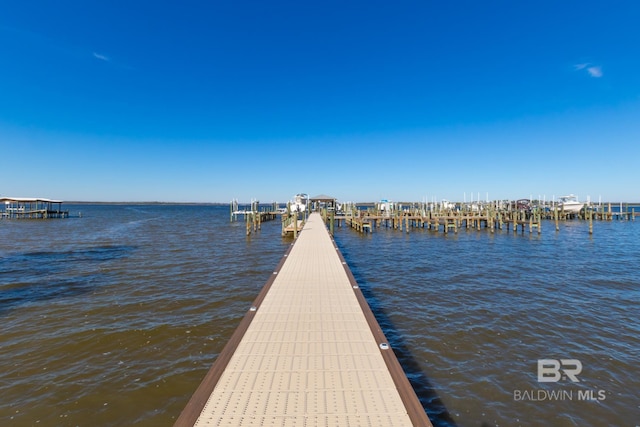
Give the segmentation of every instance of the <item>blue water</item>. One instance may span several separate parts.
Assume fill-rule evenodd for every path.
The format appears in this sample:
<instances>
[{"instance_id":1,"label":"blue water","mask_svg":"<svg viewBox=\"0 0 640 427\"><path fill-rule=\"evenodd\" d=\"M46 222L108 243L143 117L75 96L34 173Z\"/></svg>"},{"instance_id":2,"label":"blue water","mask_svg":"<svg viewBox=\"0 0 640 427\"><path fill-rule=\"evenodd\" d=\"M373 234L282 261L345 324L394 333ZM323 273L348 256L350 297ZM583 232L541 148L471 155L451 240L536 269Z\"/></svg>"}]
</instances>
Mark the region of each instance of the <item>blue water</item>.
<instances>
[{"instance_id":1,"label":"blue water","mask_svg":"<svg viewBox=\"0 0 640 427\"><path fill-rule=\"evenodd\" d=\"M363 235L344 227L336 229L336 240L434 424L452 426L556 426L640 425L640 324L637 313L640 296L640 223L629 221L595 222L592 236L585 221L562 222L557 233L553 223L543 224L542 234L464 230L450 235L416 228L409 233L381 228ZM172 425L292 240L280 237L280 221L264 223L261 230L247 237L244 222L230 222L228 206L67 205L73 218L58 220L0 220L0 425L21 426L41 425L138 426ZM566 378L550 384L537 382L538 359L578 359L583 367L576 384Z\"/></svg>"},{"instance_id":2,"label":"blue water","mask_svg":"<svg viewBox=\"0 0 640 427\"><path fill-rule=\"evenodd\" d=\"M432 419L436 425L636 425L640 419L640 371L637 366L640 354L640 323L635 312L640 301L640 275L637 270L640 253L639 224L632 222L595 223L593 236L589 236L587 223L574 221L561 224L557 234L552 223L543 226L542 234L477 231L463 231L455 235L424 231L405 233L382 229L370 235L339 233L336 238L352 270L381 321L407 353L408 362L421 388L421 398L429 410L428 401L437 402L433 410L445 413ZM584 365L579 384L565 381L542 384L537 382L537 359L578 359ZM523 401L514 399L514 394L525 389L573 392L574 401ZM579 390L605 391L605 401L578 401Z\"/></svg>"}]
</instances>

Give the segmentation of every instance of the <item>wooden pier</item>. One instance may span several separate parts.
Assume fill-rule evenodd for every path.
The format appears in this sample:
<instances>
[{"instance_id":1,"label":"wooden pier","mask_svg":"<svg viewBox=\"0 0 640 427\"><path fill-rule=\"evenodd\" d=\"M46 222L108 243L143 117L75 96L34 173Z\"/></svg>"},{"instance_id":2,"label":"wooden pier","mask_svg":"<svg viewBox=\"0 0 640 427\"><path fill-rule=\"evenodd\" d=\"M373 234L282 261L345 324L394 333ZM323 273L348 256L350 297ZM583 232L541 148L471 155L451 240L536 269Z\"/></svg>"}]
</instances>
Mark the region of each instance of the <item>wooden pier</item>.
<instances>
[{"instance_id":1,"label":"wooden pier","mask_svg":"<svg viewBox=\"0 0 640 427\"><path fill-rule=\"evenodd\" d=\"M282 212L279 212L275 203L267 207L260 207L259 201L256 200L251 202L250 206L244 207L242 210L239 206L238 202L234 200L230 204L230 221L237 221L239 216L243 216L246 224L246 233L248 237L252 233L261 229L261 224L266 221L274 220Z\"/></svg>"},{"instance_id":2,"label":"wooden pier","mask_svg":"<svg viewBox=\"0 0 640 427\"><path fill-rule=\"evenodd\" d=\"M234 333L176 422L175 427L197 426L432 426L425 412L336 245L330 236L319 213L312 213L304 227L269 279Z\"/></svg>"},{"instance_id":3,"label":"wooden pier","mask_svg":"<svg viewBox=\"0 0 640 427\"><path fill-rule=\"evenodd\" d=\"M456 233L461 229L488 229L492 232L497 229L501 230L506 228L515 232L519 229L523 231L527 228L531 233L535 228L540 234L541 230L541 217L537 215L526 215L522 214L504 215L493 212L479 213L457 212L456 211L435 213L431 212L423 213L418 213L407 211L388 216L371 214L365 211L361 211L354 215L344 215L335 217L336 222L344 222L349 226L360 232L371 232L377 228L384 227L407 232L414 228L425 228L437 232L441 229L445 234L451 232Z\"/></svg>"},{"instance_id":4,"label":"wooden pier","mask_svg":"<svg viewBox=\"0 0 640 427\"><path fill-rule=\"evenodd\" d=\"M54 200L42 198L23 198L25 197L16 198L2 197L0 200L0 219L40 219L65 218L69 218L69 212L62 210L61 206L63 202L58 200Z\"/></svg>"},{"instance_id":5,"label":"wooden pier","mask_svg":"<svg viewBox=\"0 0 640 427\"><path fill-rule=\"evenodd\" d=\"M295 239L299 231L301 231L308 215L308 209L301 213L292 209L290 204L288 203L285 208L279 208L276 202L266 207L261 207L258 201L252 201L250 206L240 209L237 201L232 201L230 205L230 218L232 222L237 220L239 216L244 216L246 227L246 235L249 236L253 232L260 230L262 222L273 220L280 216L282 225L282 237L292 234Z\"/></svg>"},{"instance_id":6,"label":"wooden pier","mask_svg":"<svg viewBox=\"0 0 640 427\"><path fill-rule=\"evenodd\" d=\"M298 219L297 213L292 215L286 216L283 215L282 220L282 236L285 236L291 233L295 239L297 236L298 232L302 230L305 222L304 219Z\"/></svg>"},{"instance_id":7,"label":"wooden pier","mask_svg":"<svg viewBox=\"0 0 640 427\"><path fill-rule=\"evenodd\" d=\"M415 228L424 228L437 232L441 230L446 234L451 232L456 233L461 229L487 229L492 233L496 230L526 231L541 233L544 220L555 221L555 231L559 230L559 223L572 219L585 220L589 225L589 233L593 233L593 220L607 221L618 220L632 221L640 214L633 209L624 210L620 205L620 212L612 211L610 203L608 208L589 207L578 213L567 213L561 210L552 210L534 209L530 210L516 209L502 209L490 207L475 211L463 209L429 209L423 206L389 210L369 209L360 209L354 205L339 215L332 215L330 220L337 222L339 226L343 223L362 233L372 232L377 228L384 227L407 232Z\"/></svg>"}]
</instances>

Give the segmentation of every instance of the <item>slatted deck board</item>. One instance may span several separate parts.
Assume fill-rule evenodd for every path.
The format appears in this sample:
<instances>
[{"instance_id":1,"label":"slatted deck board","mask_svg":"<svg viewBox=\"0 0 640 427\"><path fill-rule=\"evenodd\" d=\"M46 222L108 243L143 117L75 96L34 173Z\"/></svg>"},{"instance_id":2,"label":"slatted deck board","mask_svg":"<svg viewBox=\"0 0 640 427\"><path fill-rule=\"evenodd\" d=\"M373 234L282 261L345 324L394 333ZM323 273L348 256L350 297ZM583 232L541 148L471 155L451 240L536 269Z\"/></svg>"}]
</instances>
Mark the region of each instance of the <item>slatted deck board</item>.
<instances>
[{"instance_id":1,"label":"slatted deck board","mask_svg":"<svg viewBox=\"0 0 640 427\"><path fill-rule=\"evenodd\" d=\"M427 426L431 425L415 395L339 251L333 242L319 214L313 213L309 218L300 234L269 281L178 420L176 426L409 426Z\"/></svg>"}]
</instances>

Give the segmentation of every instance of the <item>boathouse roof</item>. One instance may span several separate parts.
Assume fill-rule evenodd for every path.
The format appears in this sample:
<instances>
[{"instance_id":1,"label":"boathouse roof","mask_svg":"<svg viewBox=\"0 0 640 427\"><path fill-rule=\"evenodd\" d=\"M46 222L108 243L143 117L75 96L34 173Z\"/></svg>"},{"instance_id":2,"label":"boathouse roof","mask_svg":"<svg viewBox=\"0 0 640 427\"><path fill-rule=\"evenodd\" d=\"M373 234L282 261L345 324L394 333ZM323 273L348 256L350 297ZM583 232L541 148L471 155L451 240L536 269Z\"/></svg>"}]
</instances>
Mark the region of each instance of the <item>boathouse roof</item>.
<instances>
[{"instance_id":1,"label":"boathouse roof","mask_svg":"<svg viewBox=\"0 0 640 427\"><path fill-rule=\"evenodd\" d=\"M310 200L315 201L321 201L336 200L336 198L334 197L322 194L312 197L310 197Z\"/></svg>"},{"instance_id":2,"label":"boathouse roof","mask_svg":"<svg viewBox=\"0 0 640 427\"><path fill-rule=\"evenodd\" d=\"M36 202L53 203L64 203L60 200L54 200L46 198L39 198L17 197L0 197L0 202L17 202L32 203Z\"/></svg>"}]
</instances>

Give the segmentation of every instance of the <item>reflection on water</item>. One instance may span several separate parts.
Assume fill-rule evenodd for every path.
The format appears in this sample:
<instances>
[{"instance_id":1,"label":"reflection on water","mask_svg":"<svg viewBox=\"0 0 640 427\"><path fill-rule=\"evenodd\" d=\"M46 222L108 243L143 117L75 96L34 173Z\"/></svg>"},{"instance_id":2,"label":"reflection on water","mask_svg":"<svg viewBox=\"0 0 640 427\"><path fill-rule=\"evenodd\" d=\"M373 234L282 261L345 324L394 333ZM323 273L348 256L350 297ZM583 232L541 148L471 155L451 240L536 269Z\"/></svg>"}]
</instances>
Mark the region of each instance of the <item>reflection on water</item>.
<instances>
[{"instance_id":1,"label":"reflection on water","mask_svg":"<svg viewBox=\"0 0 640 427\"><path fill-rule=\"evenodd\" d=\"M42 221L0 221L0 425L171 426L291 242L280 237L280 222L263 223L261 231L246 238L243 223L230 223L228 207L198 206L69 206L71 212L82 210L82 218ZM584 223L568 222L556 233L551 223L539 234L461 230L456 236L416 229L408 234L383 228L364 236L343 228L336 231L337 242L433 422L438 426L531 425L637 425L639 417L640 377L638 370L640 277L636 267L640 254L640 225L634 222L596 223L593 237ZM578 382L538 383L537 359L579 359L583 366ZM525 391L572 394L572 400L518 398ZM605 390L605 400L578 399L593 391Z\"/></svg>"}]
</instances>

